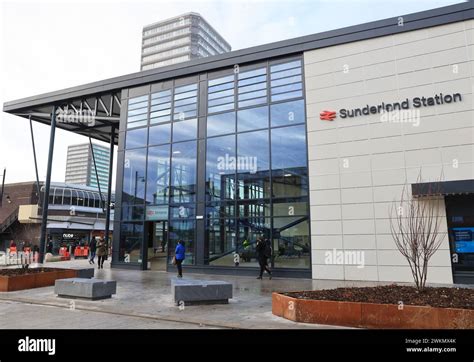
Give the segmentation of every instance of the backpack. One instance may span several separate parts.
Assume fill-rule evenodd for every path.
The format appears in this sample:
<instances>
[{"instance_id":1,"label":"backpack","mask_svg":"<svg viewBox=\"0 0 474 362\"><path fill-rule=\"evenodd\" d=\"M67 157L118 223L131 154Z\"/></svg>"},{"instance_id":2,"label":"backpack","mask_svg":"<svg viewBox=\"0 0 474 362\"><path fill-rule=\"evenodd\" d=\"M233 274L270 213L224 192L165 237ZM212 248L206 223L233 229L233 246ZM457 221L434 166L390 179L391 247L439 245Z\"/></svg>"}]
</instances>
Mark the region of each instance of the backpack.
<instances>
[{"instance_id":1,"label":"backpack","mask_svg":"<svg viewBox=\"0 0 474 362\"><path fill-rule=\"evenodd\" d=\"M270 258L272 255L272 248L270 243L267 239L265 242L264 256Z\"/></svg>"}]
</instances>

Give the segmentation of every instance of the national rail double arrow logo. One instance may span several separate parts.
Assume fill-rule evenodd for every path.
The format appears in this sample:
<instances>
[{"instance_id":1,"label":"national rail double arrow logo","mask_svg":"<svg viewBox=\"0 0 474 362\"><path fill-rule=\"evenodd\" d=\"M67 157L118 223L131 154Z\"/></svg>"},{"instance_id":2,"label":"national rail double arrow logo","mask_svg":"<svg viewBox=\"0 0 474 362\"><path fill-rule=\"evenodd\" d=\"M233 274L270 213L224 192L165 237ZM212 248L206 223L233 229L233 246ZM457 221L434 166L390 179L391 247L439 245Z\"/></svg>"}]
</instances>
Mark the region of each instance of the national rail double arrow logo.
<instances>
[{"instance_id":1,"label":"national rail double arrow logo","mask_svg":"<svg viewBox=\"0 0 474 362\"><path fill-rule=\"evenodd\" d=\"M335 119L336 117L336 112L334 111L329 111L325 110L320 113L320 119L322 120L331 121Z\"/></svg>"}]
</instances>

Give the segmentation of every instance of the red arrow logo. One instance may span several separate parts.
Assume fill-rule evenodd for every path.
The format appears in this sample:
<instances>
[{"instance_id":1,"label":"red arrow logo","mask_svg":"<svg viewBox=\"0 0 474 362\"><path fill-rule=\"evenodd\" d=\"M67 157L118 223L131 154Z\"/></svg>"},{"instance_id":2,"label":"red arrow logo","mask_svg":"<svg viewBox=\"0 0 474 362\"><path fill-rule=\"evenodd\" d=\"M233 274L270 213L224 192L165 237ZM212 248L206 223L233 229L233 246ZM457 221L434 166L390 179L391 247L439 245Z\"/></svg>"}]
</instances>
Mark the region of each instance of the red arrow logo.
<instances>
[{"instance_id":1,"label":"red arrow logo","mask_svg":"<svg viewBox=\"0 0 474 362\"><path fill-rule=\"evenodd\" d=\"M325 110L320 113L320 119L323 120L331 121L335 119L336 117L336 112L334 111L329 111Z\"/></svg>"}]
</instances>

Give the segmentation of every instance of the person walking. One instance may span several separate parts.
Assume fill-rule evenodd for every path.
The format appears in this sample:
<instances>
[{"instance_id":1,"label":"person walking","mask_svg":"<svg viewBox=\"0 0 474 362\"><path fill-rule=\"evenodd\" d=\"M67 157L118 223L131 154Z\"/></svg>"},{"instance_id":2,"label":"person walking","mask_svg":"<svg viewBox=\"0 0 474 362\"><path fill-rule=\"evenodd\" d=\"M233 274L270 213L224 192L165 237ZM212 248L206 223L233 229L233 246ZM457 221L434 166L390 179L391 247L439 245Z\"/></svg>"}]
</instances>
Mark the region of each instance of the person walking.
<instances>
[{"instance_id":1,"label":"person walking","mask_svg":"<svg viewBox=\"0 0 474 362\"><path fill-rule=\"evenodd\" d=\"M271 257L271 249L270 242L261 237L257 239L257 243L256 248L257 256L260 268L260 273L257 279L262 279L264 271L266 271L269 275L269 279L272 279L272 273L270 269L268 267L268 258Z\"/></svg>"},{"instance_id":2,"label":"person walking","mask_svg":"<svg viewBox=\"0 0 474 362\"><path fill-rule=\"evenodd\" d=\"M89 262L91 264L95 264L94 260L96 255L97 243L95 236L91 239L91 240L89 244L90 255Z\"/></svg>"},{"instance_id":3,"label":"person walking","mask_svg":"<svg viewBox=\"0 0 474 362\"><path fill-rule=\"evenodd\" d=\"M182 278L182 262L184 261L185 257L185 250L184 241L180 240L177 245L175 251L175 253L174 262L177 267L178 271L178 278Z\"/></svg>"},{"instance_id":4,"label":"person walking","mask_svg":"<svg viewBox=\"0 0 474 362\"><path fill-rule=\"evenodd\" d=\"M102 238L100 238L97 244L98 267L98 269L103 269L103 266L104 262L107 258L107 246L105 240Z\"/></svg>"}]
</instances>

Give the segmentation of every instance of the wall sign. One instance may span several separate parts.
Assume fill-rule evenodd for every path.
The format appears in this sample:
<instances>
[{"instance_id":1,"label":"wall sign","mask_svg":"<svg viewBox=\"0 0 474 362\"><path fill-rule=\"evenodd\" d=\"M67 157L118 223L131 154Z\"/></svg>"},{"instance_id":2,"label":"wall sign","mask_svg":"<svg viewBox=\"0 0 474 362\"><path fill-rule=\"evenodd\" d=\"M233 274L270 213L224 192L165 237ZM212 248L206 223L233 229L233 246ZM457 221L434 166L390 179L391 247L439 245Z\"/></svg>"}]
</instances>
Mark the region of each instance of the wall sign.
<instances>
[{"instance_id":1,"label":"wall sign","mask_svg":"<svg viewBox=\"0 0 474 362\"><path fill-rule=\"evenodd\" d=\"M341 108L338 112L340 118L344 119L347 118L353 118L366 115L375 114L400 110L406 110L412 108L420 108L453 103L460 102L462 101L462 95L459 93L444 95L442 92L431 97L415 97L410 100L407 98L401 102L387 103L383 102L377 105L366 105L365 107L350 109ZM320 120L331 121L336 118L336 111L325 110L320 113Z\"/></svg>"}]
</instances>

